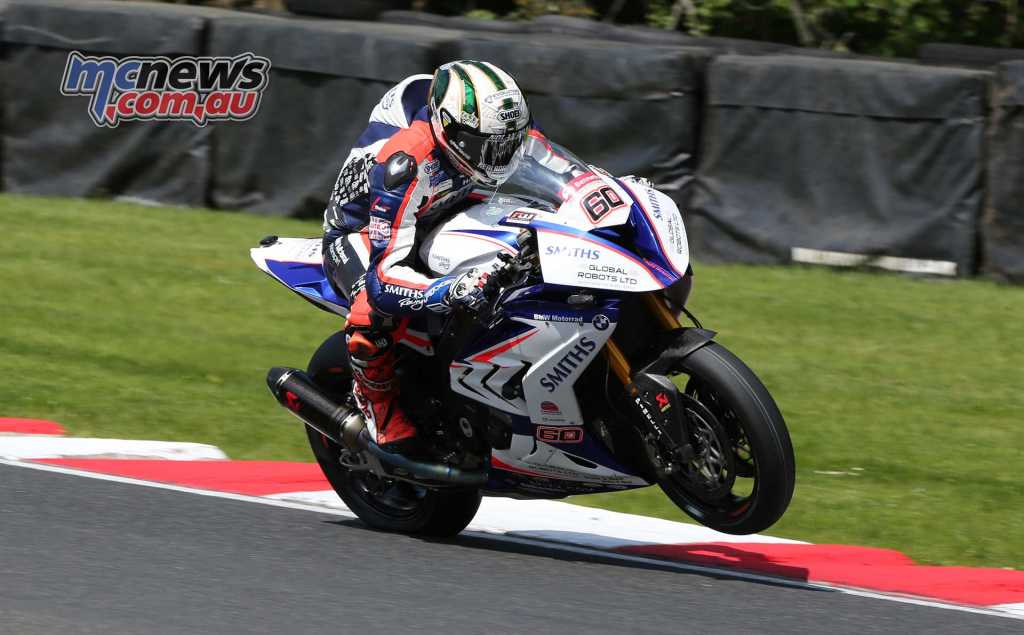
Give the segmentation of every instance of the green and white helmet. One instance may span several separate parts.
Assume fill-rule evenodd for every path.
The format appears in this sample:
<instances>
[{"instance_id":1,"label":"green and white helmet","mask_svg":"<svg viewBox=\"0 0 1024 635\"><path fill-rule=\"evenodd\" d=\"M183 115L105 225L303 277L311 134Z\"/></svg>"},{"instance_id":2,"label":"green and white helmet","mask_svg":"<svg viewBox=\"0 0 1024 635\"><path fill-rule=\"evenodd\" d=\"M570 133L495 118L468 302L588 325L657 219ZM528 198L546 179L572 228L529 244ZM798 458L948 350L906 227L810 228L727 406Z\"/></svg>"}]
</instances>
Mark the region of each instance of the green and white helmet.
<instances>
[{"instance_id":1,"label":"green and white helmet","mask_svg":"<svg viewBox=\"0 0 1024 635\"><path fill-rule=\"evenodd\" d=\"M512 174L518 165L531 124L531 117L525 97L512 77L494 65L486 62L461 60L441 65L434 74L428 104L432 129L437 142L457 169L478 184L495 189Z\"/></svg>"}]
</instances>

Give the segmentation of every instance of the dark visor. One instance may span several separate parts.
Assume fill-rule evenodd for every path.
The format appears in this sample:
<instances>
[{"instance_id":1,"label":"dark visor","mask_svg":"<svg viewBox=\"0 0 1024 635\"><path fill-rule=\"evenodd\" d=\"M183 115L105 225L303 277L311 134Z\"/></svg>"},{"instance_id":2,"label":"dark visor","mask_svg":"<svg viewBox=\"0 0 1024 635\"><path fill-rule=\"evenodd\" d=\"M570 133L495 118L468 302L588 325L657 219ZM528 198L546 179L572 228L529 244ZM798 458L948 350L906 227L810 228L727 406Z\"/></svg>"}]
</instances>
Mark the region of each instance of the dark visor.
<instances>
[{"instance_id":1,"label":"dark visor","mask_svg":"<svg viewBox=\"0 0 1024 635\"><path fill-rule=\"evenodd\" d=\"M449 126L448 134L450 143L473 165L480 166L503 167L509 165L525 141L528 134L528 126L519 130L497 135L484 135L458 125Z\"/></svg>"}]
</instances>

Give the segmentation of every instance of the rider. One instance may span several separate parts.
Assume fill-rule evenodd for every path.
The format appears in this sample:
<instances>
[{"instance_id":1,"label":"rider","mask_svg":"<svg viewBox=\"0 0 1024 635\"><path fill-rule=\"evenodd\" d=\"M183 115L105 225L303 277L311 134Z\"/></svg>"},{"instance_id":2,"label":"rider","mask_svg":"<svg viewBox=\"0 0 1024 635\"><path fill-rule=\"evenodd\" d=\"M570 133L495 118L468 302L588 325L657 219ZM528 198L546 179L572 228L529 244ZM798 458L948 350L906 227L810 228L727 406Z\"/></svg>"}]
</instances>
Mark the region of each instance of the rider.
<instances>
[{"instance_id":1,"label":"rider","mask_svg":"<svg viewBox=\"0 0 1024 635\"><path fill-rule=\"evenodd\" d=\"M416 442L416 429L397 402L399 388L394 373L395 338L410 316L427 311L446 313L456 306L477 304L488 274L479 270L437 278L424 275L417 266L419 236L468 198L488 196L516 170L528 135L544 139L534 127L526 100L513 78L490 62L456 61L440 66L433 75L412 75L388 91L372 112L368 125L342 167L325 213L323 248L325 271L334 284L353 301L345 330L354 379L354 395L378 444L388 451L407 452Z\"/></svg>"}]
</instances>

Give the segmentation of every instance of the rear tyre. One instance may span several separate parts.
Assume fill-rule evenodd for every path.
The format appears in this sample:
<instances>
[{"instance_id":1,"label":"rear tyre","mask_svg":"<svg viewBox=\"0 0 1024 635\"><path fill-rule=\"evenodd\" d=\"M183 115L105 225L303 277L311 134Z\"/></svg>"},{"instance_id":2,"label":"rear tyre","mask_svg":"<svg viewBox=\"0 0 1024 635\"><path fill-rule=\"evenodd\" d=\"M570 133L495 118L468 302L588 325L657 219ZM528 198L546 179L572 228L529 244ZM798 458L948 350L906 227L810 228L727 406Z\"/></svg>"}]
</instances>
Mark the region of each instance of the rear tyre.
<instances>
[{"instance_id":1,"label":"rear tyre","mask_svg":"<svg viewBox=\"0 0 1024 635\"><path fill-rule=\"evenodd\" d=\"M775 402L759 379L745 364L721 345L711 342L678 362L674 372L689 376L685 392L692 400L687 400L684 407L699 455L693 468L661 479L658 484L682 510L706 526L729 534L749 534L765 530L782 517L792 497L795 484L795 458L788 430Z\"/></svg>"},{"instance_id":2,"label":"rear tyre","mask_svg":"<svg viewBox=\"0 0 1024 635\"><path fill-rule=\"evenodd\" d=\"M430 490L403 482L381 479L367 472L352 471L340 464L341 447L310 427L304 425L314 455L328 481L349 509L373 529L440 537L452 536L462 531L475 516L481 501L481 495L478 489L458 489ZM310 360L307 373L318 386L336 400L342 402L349 400L352 377L343 333L336 333L324 342Z\"/></svg>"}]
</instances>

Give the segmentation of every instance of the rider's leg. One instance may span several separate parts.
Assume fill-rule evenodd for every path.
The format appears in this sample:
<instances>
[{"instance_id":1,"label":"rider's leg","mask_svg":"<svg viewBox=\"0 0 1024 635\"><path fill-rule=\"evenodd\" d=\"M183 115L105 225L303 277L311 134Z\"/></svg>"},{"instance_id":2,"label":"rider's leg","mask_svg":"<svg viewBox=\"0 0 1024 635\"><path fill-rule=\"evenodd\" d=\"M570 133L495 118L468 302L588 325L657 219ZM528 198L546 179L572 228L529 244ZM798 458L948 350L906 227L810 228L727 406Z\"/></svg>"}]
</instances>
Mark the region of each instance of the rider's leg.
<instances>
[{"instance_id":1,"label":"rider's leg","mask_svg":"<svg viewBox=\"0 0 1024 635\"><path fill-rule=\"evenodd\" d=\"M337 292L352 301L362 286L369 260L370 246L367 231L347 232L336 229L332 229L325 233L323 241L323 262L325 273Z\"/></svg>"},{"instance_id":2,"label":"rider's leg","mask_svg":"<svg viewBox=\"0 0 1024 635\"><path fill-rule=\"evenodd\" d=\"M394 325L374 318L363 287L365 273L369 258L369 242L366 232L345 233L339 230L332 230L324 236L324 271L336 288L351 300L351 309L345 328L346 340L354 378L354 392L358 404L377 443L389 451L406 452L415 442L416 430L398 403L399 389L394 370L395 353L392 333Z\"/></svg>"},{"instance_id":3,"label":"rider's leg","mask_svg":"<svg viewBox=\"0 0 1024 635\"><path fill-rule=\"evenodd\" d=\"M372 310L367 301L365 291L360 291L356 297L345 329L347 344L355 382L354 391L357 403L365 416L371 433L375 433L377 444L388 451L403 452L413 448L416 441L416 429L405 414L398 401L399 387L394 371L395 351L392 331L373 319Z\"/></svg>"}]
</instances>

